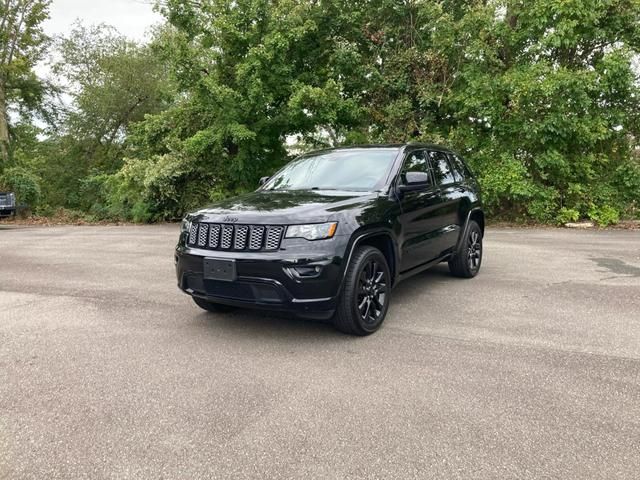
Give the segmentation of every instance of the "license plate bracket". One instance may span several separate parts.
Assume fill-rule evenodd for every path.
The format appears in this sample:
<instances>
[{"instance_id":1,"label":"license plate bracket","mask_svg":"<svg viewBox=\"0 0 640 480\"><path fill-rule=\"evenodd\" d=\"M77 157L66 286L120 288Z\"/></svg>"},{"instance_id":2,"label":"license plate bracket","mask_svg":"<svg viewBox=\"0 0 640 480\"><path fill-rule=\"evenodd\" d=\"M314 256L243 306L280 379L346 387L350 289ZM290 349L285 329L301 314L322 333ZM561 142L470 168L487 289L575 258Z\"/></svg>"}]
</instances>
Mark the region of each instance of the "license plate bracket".
<instances>
[{"instance_id":1,"label":"license plate bracket","mask_svg":"<svg viewBox=\"0 0 640 480\"><path fill-rule=\"evenodd\" d=\"M203 262L203 273L204 279L226 281L230 282L235 281L237 277L235 260L229 259L205 258Z\"/></svg>"}]
</instances>

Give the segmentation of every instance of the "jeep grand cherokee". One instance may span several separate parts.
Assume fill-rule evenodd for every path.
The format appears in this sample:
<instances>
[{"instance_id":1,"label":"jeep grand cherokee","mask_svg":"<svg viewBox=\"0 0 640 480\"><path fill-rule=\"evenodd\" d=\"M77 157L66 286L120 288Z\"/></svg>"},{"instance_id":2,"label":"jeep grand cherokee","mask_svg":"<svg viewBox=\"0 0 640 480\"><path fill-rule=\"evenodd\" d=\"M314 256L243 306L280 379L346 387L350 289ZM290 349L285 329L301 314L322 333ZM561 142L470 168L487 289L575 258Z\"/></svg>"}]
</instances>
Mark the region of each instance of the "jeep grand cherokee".
<instances>
[{"instance_id":1,"label":"jeep grand cherokee","mask_svg":"<svg viewBox=\"0 0 640 480\"><path fill-rule=\"evenodd\" d=\"M202 308L209 311L223 311L231 307L246 307L294 312L303 316L331 320L343 332L359 335L371 334L381 326L388 310L392 289L397 282L446 260L453 276L473 278L481 267L484 220L477 184L462 158L448 149L433 145L407 144L329 149L304 155L294 160L268 179L254 192L225 200L187 215L183 222L175 256L178 285Z\"/></svg>"}]
</instances>

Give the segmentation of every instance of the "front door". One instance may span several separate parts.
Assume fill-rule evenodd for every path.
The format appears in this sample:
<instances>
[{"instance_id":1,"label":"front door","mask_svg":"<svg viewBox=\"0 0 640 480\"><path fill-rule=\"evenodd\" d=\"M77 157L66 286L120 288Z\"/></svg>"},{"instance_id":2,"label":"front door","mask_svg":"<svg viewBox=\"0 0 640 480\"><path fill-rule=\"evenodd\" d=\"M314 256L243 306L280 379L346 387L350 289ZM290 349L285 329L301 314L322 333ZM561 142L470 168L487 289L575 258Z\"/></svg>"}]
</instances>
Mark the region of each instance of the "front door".
<instances>
[{"instance_id":1,"label":"front door","mask_svg":"<svg viewBox=\"0 0 640 480\"><path fill-rule=\"evenodd\" d=\"M420 190L399 193L401 210L400 221L402 232L400 237L401 251L400 271L404 272L433 260L439 256L442 243L441 232L444 223L441 198L439 188L434 184L428 156L429 154L425 149L409 152L404 162L400 175L399 182L403 182L407 172L417 171L428 173L431 181L429 185Z\"/></svg>"}]
</instances>

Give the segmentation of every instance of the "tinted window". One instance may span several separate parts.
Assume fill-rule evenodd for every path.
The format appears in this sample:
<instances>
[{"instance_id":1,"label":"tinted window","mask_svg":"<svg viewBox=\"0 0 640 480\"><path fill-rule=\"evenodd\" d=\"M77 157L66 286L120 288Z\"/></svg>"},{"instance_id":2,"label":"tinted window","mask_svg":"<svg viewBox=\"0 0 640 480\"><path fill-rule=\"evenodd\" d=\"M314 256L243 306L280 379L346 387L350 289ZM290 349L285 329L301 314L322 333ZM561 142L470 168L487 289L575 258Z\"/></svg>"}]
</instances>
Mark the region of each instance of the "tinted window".
<instances>
[{"instance_id":1,"label":"tinted window","mask_svg":"<svg viewBox=\"0 0 640 480\"><path fill-rule=\"evenodd\" d=\"M398 152L398 148L381 148L377 149L348 149L331 151L303 156L292 162L272 177L262 189L271 190L294 190L315 189L324 190L328 189L366 191L373 190L382 186L386 179Z\"/></svg>"},{"instance_id":2,"label":"tinted window","mask_svg":"<svg viewBox=\"0 0 640 480\"><path fill-rule=\"evenodd\" d=\"M449 155L450 162L454 170L454 176L458 182L463 180L465 176L470 176L470 174L464 163L460 157L454 154Z\"/></svg>"},{"instance_id":3,"label":"tinted window","mask_svg":"<svg viewBox=\"0 0 640 480\"><path fill-rule=\"evenodd\" d=\"M406 158L403 167L401 171L401 176L403 181L405 180L404 175L407 172L421 172L425 173L430 174L430 168L427 156L427 152L423 150L419 150L410 153ZM431 183L431 176L429 176L429 180Z\"/></svg>"},{"instance_id":4,"label":"tinted window","mask_svg":"<svg viewBox=\"0 0 640 480\"><path fill-rule=\"evenodd\" d=\"M408 155L403 166L402 173L405 173L411 171L416 171L420 172L429 173L429 166L427 160L425 151L414 151Z\"/></svg>"},{"instance_id":5,"label":"tinted window","mask_svg":"<svg viewBox=\"0 0 640 480\"><path fill-rule=\"evenodd\" d=\"M436 183L440 185L446 185L455 182L454 175L449 164L447 157L444 153L440 152L430 152L431 161L433 170L433 173Z\"/></svg>"}]
</instances>

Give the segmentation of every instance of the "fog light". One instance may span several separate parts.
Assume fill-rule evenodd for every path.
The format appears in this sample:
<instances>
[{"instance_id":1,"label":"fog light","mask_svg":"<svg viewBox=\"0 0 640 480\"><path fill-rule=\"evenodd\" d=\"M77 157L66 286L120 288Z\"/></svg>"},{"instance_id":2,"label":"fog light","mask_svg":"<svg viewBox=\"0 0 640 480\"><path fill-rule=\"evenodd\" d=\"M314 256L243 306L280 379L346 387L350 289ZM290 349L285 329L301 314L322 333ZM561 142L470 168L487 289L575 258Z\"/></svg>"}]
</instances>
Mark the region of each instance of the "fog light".
<instances>
[{"instance_id":1,"label":"fog light","mask_svg":"<svg viewBox=\"0 0 640 480\"><path fill-rule=\"evenodd\" d=\"M314 267L295 267L296 272L301 276L312 276L320 272L321 268L318 266Z\"/></svg>"},{"instance_id":2,"label":"fog light","mask_svg":"<svg viewBox=\"0 0 640 480\"><path fill-rule=\"evenodd\" d=\"M316 278L321 274L322 270L322 266L298 266L291 268L292 273L299 278Z\"/></svg>"}]
</instances>

